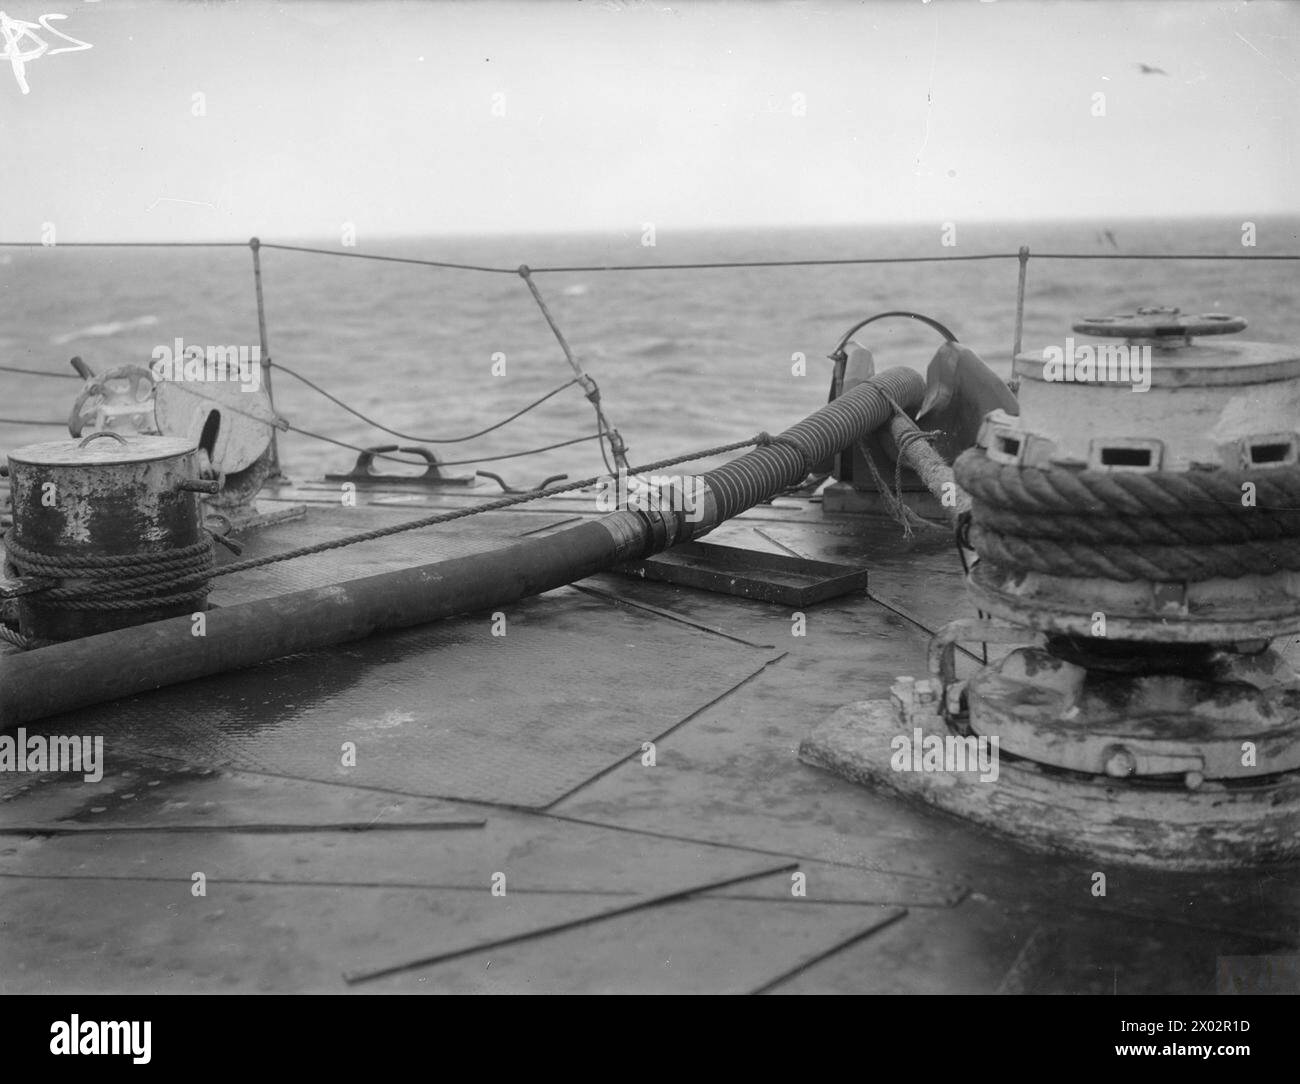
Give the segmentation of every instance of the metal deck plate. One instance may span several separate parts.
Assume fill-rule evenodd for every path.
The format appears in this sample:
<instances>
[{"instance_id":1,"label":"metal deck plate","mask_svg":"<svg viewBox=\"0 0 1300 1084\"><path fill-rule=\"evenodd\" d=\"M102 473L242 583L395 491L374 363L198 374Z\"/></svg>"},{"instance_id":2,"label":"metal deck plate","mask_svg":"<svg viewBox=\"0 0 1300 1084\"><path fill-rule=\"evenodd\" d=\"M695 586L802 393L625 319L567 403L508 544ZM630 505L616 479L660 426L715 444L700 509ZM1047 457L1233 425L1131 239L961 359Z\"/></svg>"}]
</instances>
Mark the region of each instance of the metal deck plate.
<instances>
[{"instance_id":1,"label":"metal deck plate","mask_svg":"<svg viewBox=\"0 0 1300 1084\"><path fill-rule=\"evenodd\" d=\"M356 988L396 992L661 993L754 993L783 990L786 983L844 947L873 939L906 912L896 908L855 907L843 908L797 900L767 903L699 897L596 922L568 932L484 951Z\"/></svg>"},{"instance_id":2,"label":"metal deck plate","mask_svg":"<svg viewBox=\"0 0 1300 1084\"><path fill-rule=\"evenodd\" d=\"M48 881L5 881L12 929L0 949L0 992L112 990L116 992L416 992L639 992L656 991L753 992L780 982L842 946L859 940L899 916L899 908L834 906L798 900L767 902L699 897L613 919L595 918L611 907L609 897L576 894L549 896L358 888L324 890L314 886L229 884L212 879L205 898L192 898L188 882L123 881L58 890ZM588 916L597 919L565 933L477 951L439 965L352 987L342 980L343 971L391 960L418 957L441 944L482 942Z\"/></svg>"},{"instance_id":3,"label":"metal deck plate","mask_svg":"<svg viewBox=\"0 0 1300 1084\"><path fill-rule=\"evenodd\" d=\"M24 807L51 821L85 824L88 835L0 842L0 888L9 904L10 935L0 940L0 992L111 989L143 991L344 989L342 972L462 948L466 955L357 986L353 990L758 990L776 984L845 943L855 942L903 914L886 900L939 904L937 886L860 872L851 906L823 901L830 868L805 862L809 898L793 898L789 873L773 874L635 913L606 917L610 911L689 885L719 882L789 861L750 852L642 835L525 812L492 811L483 830L467 833L402 831L359 838L347 832L294 836L166 832L174 821L280 818L289 806L304 821L424 819L449 807L351 787L142 764L104 778L110 789L46 776ZM493 896L489 886L496 870L508 876L506 896ZM206 875L206 896L191 894L193 872ZM145 842L120 827L161 828ZM549 925L580 922L562 933L537 935Z\"/></svg>"},{"instance_id":4,"label":"metal deck plate","mask_svg":"<svg viewBox=\"0 0 1300 1084\"><path fill-rule=\"evenodd\" d=\"M45 720L28 733L103 734L109 768L123 755L155 754L186 763L232 767L305 779L342 782L428 797L456 798L525 807L546 807L595 775L641 752L640 748L756 671L772 654L565 589L509 609L504 636L494 636L490 614L454 619L245 670L241 681L213 677ZM355 766L344 766L347 743L355 744Z\"/></svg>"}]
</instances>

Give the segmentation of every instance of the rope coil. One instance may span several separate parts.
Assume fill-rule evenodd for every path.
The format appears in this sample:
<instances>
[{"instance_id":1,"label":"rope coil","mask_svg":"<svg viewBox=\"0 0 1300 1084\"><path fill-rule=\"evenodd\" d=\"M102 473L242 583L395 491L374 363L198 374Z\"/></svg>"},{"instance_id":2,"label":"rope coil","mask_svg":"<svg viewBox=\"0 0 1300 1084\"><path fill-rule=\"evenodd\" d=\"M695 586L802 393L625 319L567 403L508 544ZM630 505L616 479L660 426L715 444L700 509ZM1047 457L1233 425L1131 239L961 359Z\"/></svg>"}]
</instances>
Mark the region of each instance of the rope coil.
<instances>
[{"instance_id":1,"label":"rope coil","mask_svg":"<svg viewBox=\"0 0 1300 1084\"><path fill-rule=\"evenodd\" d=\"M1218 470L1124 472L1036 468L996 462L981 449L969 449L954 464L955 481L973 497L970 542L981 557L1003 566L1065 577L1095 577L1117 581L1190 582L1300 570L1300 467L1281 467L1252 471Z\"/></svg>"},{"instance_id":2,"label":"rope coil","mask_svg":"<svg viewBox=\"0 0 1300 1084\"><path fill-rule=\"evenodd\" d=\"M200 603L211 590L208 581L215 565L211 538L187 546L161 552L105 556L101 555L52 556L27 549L6 535L4 540L7 562L17 574L78 581L39 592L39 604L50 609L81 611L137 611Z\"/></svg>"}]
</instances>

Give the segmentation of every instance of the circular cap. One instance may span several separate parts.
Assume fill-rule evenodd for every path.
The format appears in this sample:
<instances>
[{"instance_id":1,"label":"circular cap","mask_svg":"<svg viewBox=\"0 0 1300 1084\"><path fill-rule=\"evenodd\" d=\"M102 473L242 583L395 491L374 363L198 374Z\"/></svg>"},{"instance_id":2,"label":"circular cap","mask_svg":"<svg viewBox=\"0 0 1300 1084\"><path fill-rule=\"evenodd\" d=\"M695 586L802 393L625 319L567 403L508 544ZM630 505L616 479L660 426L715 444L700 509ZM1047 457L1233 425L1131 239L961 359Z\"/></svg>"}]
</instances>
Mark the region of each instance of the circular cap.
<instances>
[{"instance_id":1,"label":"circular cap","mask_svg":"<svg viewBox=\"0 0 1300 1084\"><path fill-rule=\"evenodd\" d=\"M1205 313L1193 315L1181 315L1178 307L1141 307L1134 312L1107 316L1085 317L1073 325L1073 331L1098 336L1152 339L1166 337L1186 338L1234 333L1244 330L1247 325L1243 318L1220 313Z\"/></svg>"},{"instance_id":2,"label":"circular cap","mask_svg":"<svg viewBox=\"0 0 1300 1084\"><path fill-rule=\"evenodd\" d=\"M166 459L185 455L195 451L195 444L186 440L166 437L113 434L117 439L94 439L82 444L88 439L47 442L25 446L10 452L8 458L13 463L47 466L77 466L118 465Z\"/></svg>"}]
</instances>

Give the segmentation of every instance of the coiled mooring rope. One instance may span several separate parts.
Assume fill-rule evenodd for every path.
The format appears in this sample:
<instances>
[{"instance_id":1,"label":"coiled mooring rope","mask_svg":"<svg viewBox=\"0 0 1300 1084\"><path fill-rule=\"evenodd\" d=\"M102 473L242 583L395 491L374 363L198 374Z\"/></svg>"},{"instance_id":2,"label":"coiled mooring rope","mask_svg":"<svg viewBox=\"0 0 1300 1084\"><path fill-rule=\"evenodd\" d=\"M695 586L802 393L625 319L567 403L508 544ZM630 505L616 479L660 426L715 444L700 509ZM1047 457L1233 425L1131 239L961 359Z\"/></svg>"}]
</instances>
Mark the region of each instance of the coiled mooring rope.
<instances>
[{"instance_id":1,"label":"coiled mooring rope","mask_svg":"<svg viewBox=\"0 0 1300 1084\"><path fill-rule=\"evenodd\" d=\"M148 552L109 556L99 555L55 556L32 551L5 537L6 559L18 575L39 576L82 582L40 591L40 604L44 608L79 611L137 611L201 602L211 590L207 580L214 568L213 541L208 536L191 545L158 552Z\"/></svg>"},{"instance_id":2,"label":"coiled mooring rope","mask_svg":"<svg viewBox=\"0 0 1300 1084\"><path fill-rule=\"evenodd\" d=\"M1132 472L1036 468L995 462L981 449L969 449L954 464L955 481L973 498L970 542L981 557L1004 567L1070 577L1096 577L1123 582L1142 580L1158 582L1196 581L1300 570L1300 467L1279 467L1253 471L1215 470Z\"/></svg>"}]
</instances>

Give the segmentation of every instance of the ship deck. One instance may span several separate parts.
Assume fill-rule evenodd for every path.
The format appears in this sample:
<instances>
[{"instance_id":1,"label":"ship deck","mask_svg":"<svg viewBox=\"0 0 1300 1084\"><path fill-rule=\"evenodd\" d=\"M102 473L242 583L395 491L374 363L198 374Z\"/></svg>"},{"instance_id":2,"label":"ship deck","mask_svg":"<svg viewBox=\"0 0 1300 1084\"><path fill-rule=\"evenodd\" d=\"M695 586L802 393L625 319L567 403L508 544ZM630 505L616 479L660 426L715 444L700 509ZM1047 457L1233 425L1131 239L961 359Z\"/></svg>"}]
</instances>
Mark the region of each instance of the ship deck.
<instances>
[{"instance_id":1,"label":"ship deck","mask_svg":"<svg viewBox=\"0 0 1300 1084\"><path fill-rule=\"evenodd\" d=\"M863 789L798 761L797 748L809 730L846 702L886 696L895 674L924 674L928 631L970 612L951 539L939 532L906 538L888 518L825 516L816 500L781 499L718 528L708 541L868 568L870 587L807 607L800 637L791 607L605 573L506 609L504 625L483 613L390 633L30 724L27 733L104 735L107 767L100 783L58 773L0 776L0 992L651 992L1082 993L1215 992L1218 957L1294 954L1300 934L1300 866L1176 876L1101 865L1086 856L1042 856L933 810ZM212 601L220 606L507 544L593 514L591 499L571 494L220 580ZM340 506L337 485L270 490L260 507L306 513L246 534L246 556L286 549L482 499L485 494L363 489L354 508ZM1092 895L1097 871L1107 874L1106 896Z\"/></svg>"}]
</instances>

